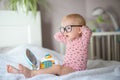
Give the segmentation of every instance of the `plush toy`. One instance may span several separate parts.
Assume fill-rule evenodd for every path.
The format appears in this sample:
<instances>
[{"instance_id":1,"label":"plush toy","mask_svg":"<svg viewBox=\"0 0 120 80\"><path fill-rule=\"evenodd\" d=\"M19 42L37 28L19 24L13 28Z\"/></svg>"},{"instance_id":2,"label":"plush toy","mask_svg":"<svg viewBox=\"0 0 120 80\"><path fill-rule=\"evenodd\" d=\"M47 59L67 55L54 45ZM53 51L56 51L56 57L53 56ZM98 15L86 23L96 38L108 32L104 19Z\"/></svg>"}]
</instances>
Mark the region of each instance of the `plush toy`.
<instances>
[{"instance_id":1,"label":"plush toy","mask_svg":"<svg viewBox=\"0 0 120 80\"><path fill-rule=\"evenodd\" d=\"M40 69L48 68L52 66L54 63L55 65L55 61L52 56L53 55L47 54L40 60Z\"/></svg>"}]
</instances>

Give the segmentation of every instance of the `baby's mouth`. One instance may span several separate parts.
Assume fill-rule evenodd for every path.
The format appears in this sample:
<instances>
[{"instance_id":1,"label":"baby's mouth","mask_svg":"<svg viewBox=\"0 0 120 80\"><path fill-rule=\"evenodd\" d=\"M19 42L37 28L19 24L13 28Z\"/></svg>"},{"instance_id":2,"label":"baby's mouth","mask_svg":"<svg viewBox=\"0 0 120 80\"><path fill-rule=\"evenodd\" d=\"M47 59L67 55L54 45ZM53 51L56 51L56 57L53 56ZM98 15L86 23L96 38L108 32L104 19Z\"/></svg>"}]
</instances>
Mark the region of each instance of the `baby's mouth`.
<instances>
[{"instance_id":1,"label":"baby's mouth","mask_svg":"<svg viewBox=\"0 0 120 80\"><path fill-rule=\"evenodd\" d=\"M70 36L66 35L67 38Z\"/></svg>"}]
</instances>

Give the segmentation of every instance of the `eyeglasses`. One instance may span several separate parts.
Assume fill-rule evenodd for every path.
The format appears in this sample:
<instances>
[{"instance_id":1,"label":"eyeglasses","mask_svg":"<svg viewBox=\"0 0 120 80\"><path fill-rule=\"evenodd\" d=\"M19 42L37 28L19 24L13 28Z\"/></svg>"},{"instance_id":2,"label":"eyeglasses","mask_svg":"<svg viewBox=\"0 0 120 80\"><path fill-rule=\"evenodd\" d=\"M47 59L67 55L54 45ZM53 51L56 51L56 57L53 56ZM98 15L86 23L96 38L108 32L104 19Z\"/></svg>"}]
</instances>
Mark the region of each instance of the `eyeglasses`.
<instances>
[{"instance_id":1,"label":"eyeglasses","mask_svg":"<svg viewBox=\"0 0 120 80\"><path fill-rule=\"evenodd\" d=\"M72 27L82 27L82 25L68 25L64 27L60 27L60 32L63 33L66 31L68 33L72 31Z\"/></svg>"}]
</instances>

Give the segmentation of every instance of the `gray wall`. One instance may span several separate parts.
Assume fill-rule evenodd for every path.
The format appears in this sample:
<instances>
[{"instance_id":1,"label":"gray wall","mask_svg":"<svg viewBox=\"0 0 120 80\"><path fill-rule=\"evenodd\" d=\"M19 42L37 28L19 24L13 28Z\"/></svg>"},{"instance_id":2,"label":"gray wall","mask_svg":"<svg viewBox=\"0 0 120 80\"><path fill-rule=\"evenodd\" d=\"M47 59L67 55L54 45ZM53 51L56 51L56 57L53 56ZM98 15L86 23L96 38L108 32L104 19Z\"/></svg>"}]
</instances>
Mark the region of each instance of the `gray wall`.
<instances>
[{"instance_id":1,"label":"gray wall","mask_svg":"<svg viewBox=\"0 0 120 80\"><path fill-rule=\"evenodd\" d=\"M106 9L108 9L114 12L117 17L118 22L120 23L120 0L46 0L47 5L46 8L42 6L39 6L40 12L41 10L42 20L42 29L43 33L42 31L43 39L43 47L45 47L51 49L52 49L59 52L60 51L60 47L58 42L56 40L55 42L54 36L53 38L55 32L57 32L59 27L60 27L60 24L62 17L68 14L73 13L78 13L85 17L86 20L89 21L90 21L92 17L91 14L92 10L97 7L102 7ZM6 9L3 4L6 4L5 0L2 1L4 2L0 3L0 9Z\"/></svg>"},{"instance_id":2,"label":"gray wall","mask_svg":"<svg viewBox=\"0 0 120 80\"><path fill-rule=\"evenodd\" d=\"M86 21L90 21L92 17L91 14L93 9L97 7L102 7L106 9L109 9L115 13L116 13L117 19L120 24L120 0L45 0L48 2L49 6L47 9L47 10L43 8L40 9L42 13L42 18L43 22L42 23L43 27L42 25L43 31L43 46L57 51L59 52L60 50L59 43L53 39L55 38L53 37L55 32L57 32L59 27L60 27L61 18L66 15L72 13L78 13L85 17Z\"/></svg>"}]
</instances>

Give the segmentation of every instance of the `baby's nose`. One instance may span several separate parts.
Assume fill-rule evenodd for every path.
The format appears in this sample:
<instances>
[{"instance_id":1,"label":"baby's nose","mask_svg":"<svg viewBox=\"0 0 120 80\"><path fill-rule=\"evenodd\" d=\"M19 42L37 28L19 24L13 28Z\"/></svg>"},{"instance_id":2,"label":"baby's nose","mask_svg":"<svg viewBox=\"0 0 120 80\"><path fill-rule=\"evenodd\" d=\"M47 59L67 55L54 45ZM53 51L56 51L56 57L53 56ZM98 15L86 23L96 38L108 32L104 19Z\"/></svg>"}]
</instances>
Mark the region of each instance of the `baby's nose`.
<instances>
[{"instance_id":1,"label":"baby's nose","mask_svg":"<svg viewBox=\"0 0 120 80\"><path fill-rule=\"evenodd\" d=\"M66 35L67 35L67 34L66 30L63 34Z\"/></svg>"},{"instance_id":2,"label":"baby's nose","mask_svg":"<svg viewBox=\"0 0 120 80\"><path fill-rule=\"evenodd\" d=\"M67 32L64 32L64 36L68 37L68 36Z\"/></svg>"}]
</instances>

